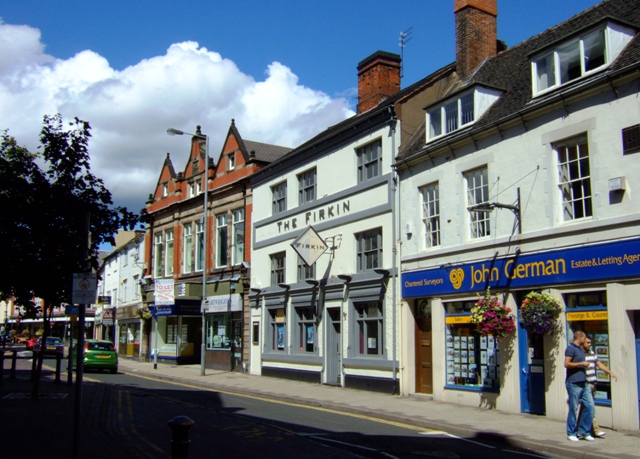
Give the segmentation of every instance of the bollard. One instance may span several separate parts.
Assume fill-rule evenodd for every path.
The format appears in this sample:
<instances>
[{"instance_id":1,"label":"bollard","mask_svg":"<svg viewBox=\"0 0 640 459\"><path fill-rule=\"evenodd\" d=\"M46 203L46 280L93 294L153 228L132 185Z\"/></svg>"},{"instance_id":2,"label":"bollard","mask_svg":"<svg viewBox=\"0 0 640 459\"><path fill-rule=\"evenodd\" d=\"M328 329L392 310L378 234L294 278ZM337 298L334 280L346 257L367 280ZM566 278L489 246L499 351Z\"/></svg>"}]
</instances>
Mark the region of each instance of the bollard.
<instances>
[{"instance_id":1,"label":"bollard","mask_svg":"<svg viewBox=\"0 0 640 459\"><path fill-rule=\"evenodd\" d=\"M4 383L3 384L4 366L4 362L5 358L4 349L0 354L0 385L1 387Z\"/></svg>"},{"instance_id":2,"label":"bollard","mask_svg":"<svg viewBox=\"0 0 640 459\"><path fill-rule=\"evenodd\" d=\"M31 372L30 381L34 381L35 380L35 376L37 364L37 355L35 351L32 351L32 367Z\"/></svg>"},{"instance_id":3,"label":"bollard","mask_svg":"<svg viewBox=\"0 0 640 459\"><path fill-rule=\"evenodd\" d=\"M172 431L172 448L171 459L188 459L189 455L189 445L190 447L189 430L194 426L194 421L185 416L178 416L170 420L168 424Z\"/></svg>"},{"instance_id":4,"label":"bollard","mask_svg":"<svg viewBox=\"0 0 640 459\"><path fill-rule=\"evenodd\" d=\"M57 352L56 357L56 368L54 384L60 384L61 382L61 368L62 354Z\"/></svg>"},{"instance_id":5,"label":"bollard","mask_svg":"<svg viewBox=\"0 0 640 459\"><path fill-rule=\"evenodd\" d=\"M9 379L14 380L16 379L16 366L17 354L17 350L13 348L11 370L10 374Z\"/></svg>"}]
</instances>

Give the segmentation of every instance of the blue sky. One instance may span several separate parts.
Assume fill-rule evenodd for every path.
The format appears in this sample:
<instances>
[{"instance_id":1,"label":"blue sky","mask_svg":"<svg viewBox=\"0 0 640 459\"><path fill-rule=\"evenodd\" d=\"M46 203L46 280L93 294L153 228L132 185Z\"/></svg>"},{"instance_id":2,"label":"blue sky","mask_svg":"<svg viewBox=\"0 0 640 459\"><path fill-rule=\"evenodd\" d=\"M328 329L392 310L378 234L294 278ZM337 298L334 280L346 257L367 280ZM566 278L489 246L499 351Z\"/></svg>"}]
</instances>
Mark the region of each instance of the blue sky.
<instances>
[{"instance_id":1,"label":"blue sky","mask_svg":"<svg viewBox=\"0 0 640 459\"><path fill-rule=\"evenodd\" d=\"M294 147L317 133L353 114L356 102L357 63L379 49L400 54L399 39L400 31L412 30L404 52L404 88L456 59L453 0L344 0L266 1L72 0L3 0L0 10L0 130L7 129L22 144L34 150L43 114L62 113L66 118L79 117L91 123L94 135L91 146L93 172L104 179L118 203L138 211L155 185L166 152L170 152L177 170L182 170L188 153L188 138L165 136L166 128L173 127L193 132L197 123L210 135L212 152L219 151L232 117L245 139ZM594 0L498 0L498 36L510 47L598 3Z\"/></svg>"}]
</instances>

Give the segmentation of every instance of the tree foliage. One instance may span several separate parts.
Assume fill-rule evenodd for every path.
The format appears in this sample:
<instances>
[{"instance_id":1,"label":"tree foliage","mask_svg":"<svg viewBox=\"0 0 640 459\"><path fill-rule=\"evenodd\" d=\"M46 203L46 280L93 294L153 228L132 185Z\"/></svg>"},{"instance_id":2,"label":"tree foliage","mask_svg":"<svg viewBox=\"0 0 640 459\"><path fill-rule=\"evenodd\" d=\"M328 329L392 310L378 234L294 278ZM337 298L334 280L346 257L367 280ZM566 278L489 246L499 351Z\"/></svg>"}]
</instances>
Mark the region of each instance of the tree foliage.
<instances>
[{"instance_id":1,"label":"tree foliage","mask_svg":"<svg viewBox=\"0 0 640 459\"><path fill-rule=\"evenodd\" d=\"M76 118L65 127L61 114L44 117L41 131L39 153L31 153L5 131L0 142L0 212L2 219L0 226L0 245L3 254L0 266L0 292L4 297L15 296L17 304L23 306L24 317L34 317L41 310L31 301L35 297L42 298L48 308L71 302L73 273L97 269L99 246L104 243L114 244L114 235L120 228L133 229L139 217L123 207L115 207L110 193L102 180L91 173L88 145L91 136L89 123ZM84 228L88 213L90 220L90 241Z\"/></svg>"}]
</instances>

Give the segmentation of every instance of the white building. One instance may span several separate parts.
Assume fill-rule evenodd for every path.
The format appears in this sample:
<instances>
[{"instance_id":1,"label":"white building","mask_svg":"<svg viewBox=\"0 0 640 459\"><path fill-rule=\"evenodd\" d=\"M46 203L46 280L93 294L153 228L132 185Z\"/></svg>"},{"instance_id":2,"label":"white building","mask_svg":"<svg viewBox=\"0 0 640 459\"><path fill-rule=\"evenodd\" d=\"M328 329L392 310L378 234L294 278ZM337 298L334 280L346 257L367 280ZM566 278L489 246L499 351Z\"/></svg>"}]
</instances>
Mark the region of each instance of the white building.
<instances>
[{"instance_id":1,"label":"white building","mask_svg":"<svg viewBox=\"0 0 640 459\"><path fill-rule=\"evenodd\" d=\"M483 38L489 52L478 51L474 65L467 60L481 45L466 43L458 27L457 82L426 107L425 135L401 151L396 161L401 179L402 299L401 391L405 394L426 393L441 401L545 415L559 420L566 418L564 351L575 329L592 334L598 356L620 376L616 384L603 373L598 375L596 399L598 423L602 426L636 430L639 426L640 348L640 274L639 202L633 191L640 189L640 135L638 94L640 81L640 1L610 0L601 3L559 25L506 50L495 49L495 30ZM519 323L515 335L503 341L499 350L493 341L477 334L470 320L470 309L487 287L516 312L529 291L547 291L560 300L563 310L558 320L559 333L553 336L538 336ZM457 20L473 10L485 25L496 21L497 1L454 1Z\"/></svg>"}]
</instances>

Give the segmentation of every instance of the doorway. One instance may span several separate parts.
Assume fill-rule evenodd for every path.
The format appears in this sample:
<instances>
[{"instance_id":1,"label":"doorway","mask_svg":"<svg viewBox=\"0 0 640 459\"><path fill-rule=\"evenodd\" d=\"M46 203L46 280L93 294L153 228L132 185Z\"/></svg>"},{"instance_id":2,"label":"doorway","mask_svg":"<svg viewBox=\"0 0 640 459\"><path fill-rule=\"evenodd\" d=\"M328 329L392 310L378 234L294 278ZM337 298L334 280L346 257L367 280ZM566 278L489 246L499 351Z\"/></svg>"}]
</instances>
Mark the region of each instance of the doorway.
<instances>
[{"instance_id":1,"label":"doorway","mask_svg":"<svg viewBox=\"0 0 640 459\"><path fill-rule=\"evenodd\" d=\"M520 373L521 403L521 411L527 413L545 415L546 411L544 363L544 353L543 336L531 333L519 323L519 358L521 369Z\"/></svg>"},{"instance_id":2,"label":"doorway","mask_svg":"<svg viewBox=\"0 0 640 459\"><path fill-rule=\"evenodd\" d=\"M415 313L416 323L415 331L416 377L416 392L420 393L433 394L433 373L432 350L432 332L431 305L428 300L424 299L418 301Z\"/></svg>"},{"instance_id":3,"label":"doorway","mask_svg":"<svg viewBox=\"0 0 640 459\"><path fill-rule=\"evenodd\" d=\"M341 341L340 337L341 333L341 308L337 307L327 308L327 330L326 337L327 339L325 351L325 384L340 386L342 385L342 372L341 345Z\"/></svg>"}]
</instances>

